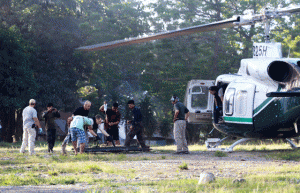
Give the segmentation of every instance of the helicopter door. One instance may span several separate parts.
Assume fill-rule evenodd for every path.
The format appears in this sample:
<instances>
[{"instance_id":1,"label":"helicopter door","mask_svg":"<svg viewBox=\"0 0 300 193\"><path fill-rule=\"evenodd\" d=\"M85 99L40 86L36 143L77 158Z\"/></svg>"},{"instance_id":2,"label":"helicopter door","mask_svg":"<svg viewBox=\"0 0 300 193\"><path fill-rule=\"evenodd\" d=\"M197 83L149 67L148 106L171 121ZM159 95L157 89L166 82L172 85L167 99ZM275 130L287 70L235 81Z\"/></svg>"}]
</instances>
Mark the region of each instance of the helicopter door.
<instances>
[{"instance_id":1,"label":"helicopter door","mask_svg":"<svg viewBox=\"0 0 300 193\"><path fill-rule=\"evenodd\" d=\"M246 83L230 83L227 88L224 96L223 107L223 117L225 122L227 123L248 124L253 124L253 112L254 102L255 86L254 84Z\"/></svg>"},{"instance_id":2,"label":"helicopter door","mask_svg":"<svg viewBox=\"0 0 300 193\"><path fill-rule=\"evenodd\" d=\"M211 123L212 119L213 102L213 98L211 94L209 93L208 89L209 87L214 85L214 80L192 80L188 82L184 103L189 110L190 111L190 115L188 121L189 123L194 124L204 124Z\"/></svg>"}]
</instances>

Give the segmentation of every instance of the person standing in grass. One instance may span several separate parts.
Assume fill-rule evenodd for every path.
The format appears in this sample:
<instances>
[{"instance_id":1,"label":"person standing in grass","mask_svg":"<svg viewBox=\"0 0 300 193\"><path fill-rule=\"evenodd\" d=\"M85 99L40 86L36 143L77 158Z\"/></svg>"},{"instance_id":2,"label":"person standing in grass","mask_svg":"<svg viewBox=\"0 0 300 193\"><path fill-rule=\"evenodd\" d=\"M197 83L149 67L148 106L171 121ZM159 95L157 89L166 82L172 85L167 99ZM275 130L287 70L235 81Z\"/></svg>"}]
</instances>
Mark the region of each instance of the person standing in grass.
<instances>
[{"instance_id":1,"label":"person standing in grass","mask_svg":"<svg viewBox=\"0 0 300 193\"><path fill-rule=\"evenodd\" d=\"M45 126L47 133L46 132L47 137L48 149L48 153L53 153L53 148L55 143L56 135L56 131L55 120L56 118L60 118L60 113L56 110L58 109L54 108L52 103L48 103L47 107L47 111L44 111L42 115L42 116L45 120Z\"/></svg>"},{"instance_id":2,"label":"person standing in grass","mask_svg":"<svg viewBox=\"0 0 300 193\"><path fill-rule=\"evenodd\" d=\"M37 112L34 108L36 104L36 102L34 99L30 99L29 104L23 111L22 113L23 121L23 132L22 145L20 151L20 153L25 153L25 149L29 143L29 155L34 155L35 153L34 149L35 145L36 131L35 126L38 126L40 131L42 130L40 123L37 117Z\"/></svg>"},{"instance_id":3,"label":"person standing in grass","mask_svg":"<svg viewBox=\"0 0 300 193\"><path fill-rule=\"evenodd\" d=\"M99 110L101 112L106 114L105 122L106 126L106 130L109 135L113 137L113 140L115 140L117 145L120 145L119 138L119 129L118 124L120 123L121 115L119 110L118 109L118 103L113 103L112 108L105 110L105 105L102 105Z\"/></svg>"},{"instance_id":4,"label":"person standing in grass","mask_svg":"<svg viewBox=\"0 0 300 193\"><path fill-rule=\"evenodd\" d=\"M174 95L171 99L171 101L174 106L174 110L175 112L173 121L174 123L174 136L177 146L177 152L176 150L175 154L189 154L187 142L186 137L186 133L185 135L186 129L186 122L189 116L189 111L185 106L183 103L179 102L179 98L178 97Z\"/></svg>"}]
</instances>

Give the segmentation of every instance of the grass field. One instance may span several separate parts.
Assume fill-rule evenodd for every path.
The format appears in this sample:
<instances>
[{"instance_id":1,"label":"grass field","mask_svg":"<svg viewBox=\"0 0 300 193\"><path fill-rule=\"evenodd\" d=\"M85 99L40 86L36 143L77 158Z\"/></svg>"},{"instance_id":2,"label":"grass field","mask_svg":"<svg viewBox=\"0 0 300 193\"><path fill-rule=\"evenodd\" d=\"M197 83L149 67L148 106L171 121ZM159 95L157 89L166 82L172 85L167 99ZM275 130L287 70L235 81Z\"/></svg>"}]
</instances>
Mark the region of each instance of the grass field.
<instances>
[{"instance_id":1,"label":"grass field","mask_svg":"<svg viewBox=\"0 0 300 193\"><path fill-rule=\"evenodd\" d=\"M198 178L188 179L168 179L156 181L145 180L136 182L132 179L138 178L138 173L132 169L122 169L115 167L111 167L109 163L113 162L136 161L147 161L174 160L172 152L176 151L176 146L154 146L151 153L146 153L114 154L114 153L74 155L71 151L71 146L68 146L69 155L65 156L60 154L60 144L57 144L54 149L55 153L51 154L46 153L46 143L37 143L36 146L37 155L33 156L18 153L21 143L10 144L8 143L0 143L0 186L46 185L69 185L81 183L86 183L95 186L89 192L100 192L104 189L113 192L281 192L300 192L300 151L299 150L291 151L290 145L283 143L272 143L254 142L243 145L236 146L235 151L253 152L262 152L265 158L273 160L291 160L299 163L290 167L287 163L279 167L273 166L258 169L266 174L257 175L251 174L244 176L246 182L242 183L233 183L234 178L217 178L214 182L204 185L198 185ZM191 145L188 149L192 152L207 151L205 145ZM178 169L178 173L182 170L189 170L189 165L183 162ZM215 153L215 158L227 157L227 153ZM128 180L128 182L119 182L115 178L120 177ZM107 178L94 177L103 175L107 176ZM156 156L151 156L154 152ZM134 154L136 156L128 156Z\"/></svg>"}]
</instances>

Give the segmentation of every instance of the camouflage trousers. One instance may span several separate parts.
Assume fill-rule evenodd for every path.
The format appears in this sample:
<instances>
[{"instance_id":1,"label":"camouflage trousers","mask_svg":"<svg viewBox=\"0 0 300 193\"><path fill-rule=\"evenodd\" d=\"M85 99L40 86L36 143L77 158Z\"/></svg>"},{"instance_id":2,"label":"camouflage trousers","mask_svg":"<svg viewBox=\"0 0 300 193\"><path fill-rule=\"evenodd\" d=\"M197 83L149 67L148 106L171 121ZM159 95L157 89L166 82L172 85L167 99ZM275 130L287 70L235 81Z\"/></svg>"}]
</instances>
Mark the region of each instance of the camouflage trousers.
<instances>
[{"instance_id":1,"label":"camouflage trousers","mask_svg":"<svg viewBox=\"0 0 300 193\"><path fill-rule=\"evenodd\" d=\"M188 148L186 138L186 133L185 135L186 129L186 121L184 120L176 120L174 124L174 135L175 141L177 145L177 152L188 151Z\"/></svg>"},{"instance_id":2,"label":"camouflage trousers","mask_svg":"<svg viewBox=\"0 0 300 193\"><path fill-rule=\"evenodd\" d=\"M24 127L23 130L22 147L21 145L20 153L24 153L25 151L25 149L28 145L29 147L29 155L34 155L35 153L34 149L35 145L36 132L35 128L28 128Z\"/></svg>"}]
</instances>

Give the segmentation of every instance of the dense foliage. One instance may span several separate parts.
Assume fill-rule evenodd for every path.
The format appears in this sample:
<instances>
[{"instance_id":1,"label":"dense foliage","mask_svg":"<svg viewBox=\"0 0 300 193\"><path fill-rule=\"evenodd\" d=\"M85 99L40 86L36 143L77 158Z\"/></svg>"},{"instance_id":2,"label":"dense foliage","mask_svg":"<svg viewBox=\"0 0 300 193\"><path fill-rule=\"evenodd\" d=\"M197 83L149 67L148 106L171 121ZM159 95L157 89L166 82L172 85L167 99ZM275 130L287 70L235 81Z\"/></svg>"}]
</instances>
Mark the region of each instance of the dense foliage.
<instances>
[{"instance_id":1,"label":"dense foliage","mask_svg":"<svg viewBox=\"0 0 300 193\"><path fill-rule=\"evenodd\" d=\"M10 141L12 134L18 134L23 129L7 122L14 122L15 110L20 117L20 112L27 105L29 98L35 98L38 103L38 111L42 110L48 102L53 102L58 109L71 112L80 105L79 101L87 99L92 101L91 115L97 114L99 106L106 100L110 105L116 101L120 103L120 107L123 117L127 118L126 103L128 99L133 99L144 108L147 115L146 122L150 124L147 135L151 135L157 129L162 130L161 134L167 136L166 132L172 127L172 106L169 100L172 94L176 94L183 100L187 82L192 79L215 79L220 73L236 73L241 58L251 57L252 41L264 41L262 34L263 30L260 24L249 26L172 38L108 50L93 52L81 52L74 49L81 46L117 40L167 30L171 30L198 25L229 18L234 15L243 14L251 11L258 12L267 6L276 7L280 4L287 6L293 3L300 3L299 0L286 1L276 0L239 0L235 1L227 0L161 0L146 4L138 0L113 0L107 1L93 0L7 0L0 2L1 52L1 70L0 79L1 85L0 118L5 129L6 140ZM284 56L299 57L299 16L293 16L288 19L284 18L273 21L274 29L271 38L283 43ZM195 135L195 129L191 129L189 136ZM9 111L6 107L12 107Z\"/></svg>"}]
</instances>

